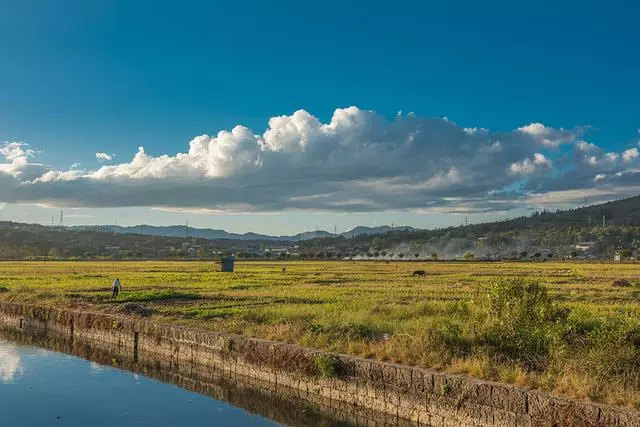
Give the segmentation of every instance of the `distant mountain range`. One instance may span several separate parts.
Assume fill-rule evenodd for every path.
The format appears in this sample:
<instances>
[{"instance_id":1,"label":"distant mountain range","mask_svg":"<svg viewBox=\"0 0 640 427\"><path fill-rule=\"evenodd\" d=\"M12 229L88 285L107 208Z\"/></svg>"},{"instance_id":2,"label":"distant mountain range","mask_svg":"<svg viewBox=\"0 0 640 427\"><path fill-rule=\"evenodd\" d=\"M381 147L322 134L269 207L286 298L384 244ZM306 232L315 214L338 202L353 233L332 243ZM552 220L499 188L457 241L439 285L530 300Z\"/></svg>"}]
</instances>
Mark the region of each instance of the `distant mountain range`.
<instances>
[{"instance_id":1,"label":"distant mountain range","mask_svg":"<svg viewBox=\"0 0 640 427\"><path fill-rule=\"evenodd\" d=\"M336 237L335 234L323 230L304 232L288 236L277 236L267 235L249 232L241 234L237 233L231 233L224 230L206 228L204 229L175 225L169 226L137 225L128 227L116 226L79 226L67 227L70 229L80 231L91 231L127 234L139 234L169 237L191 237L202 238L212 240L263 240L289 242L296 242L318 238ZM394 227L386 226L372 227L358 226L353 229L343 233L338 233L337 236L348 238L364 235L370 235L383 234L391 230L407 232L420 231L410 226L400 226Z\"/></svg>"}]
</instances>

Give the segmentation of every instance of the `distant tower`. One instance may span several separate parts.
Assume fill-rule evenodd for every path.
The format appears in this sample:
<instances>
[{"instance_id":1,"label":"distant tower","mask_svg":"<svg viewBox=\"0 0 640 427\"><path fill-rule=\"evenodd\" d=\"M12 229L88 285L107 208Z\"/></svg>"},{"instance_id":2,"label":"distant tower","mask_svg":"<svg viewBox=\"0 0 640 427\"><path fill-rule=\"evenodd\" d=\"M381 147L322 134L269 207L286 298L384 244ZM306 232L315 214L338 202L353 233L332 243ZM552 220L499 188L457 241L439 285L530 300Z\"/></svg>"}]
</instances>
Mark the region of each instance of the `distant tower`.
<instances>
[{"instance_id":1,"label":"distant tower","mask_svg":"<svg viewBox=\"0 0 640 427\"><path fill-rule=\"evenodd\" d=\"M59 225L61 228L64 227L63 210L61 210L60 213L60 220Z\"/></svg>"},{"instance_id":2,"label":"distant tower","mask_svg":"<svg viewBox=\"0 0 640 427\"><path fill-rule=\"evenodd\" d=\"M334 225L334 235L338 236L337 235L337 227L338 226Z\"/></svg>"}]
</instances>

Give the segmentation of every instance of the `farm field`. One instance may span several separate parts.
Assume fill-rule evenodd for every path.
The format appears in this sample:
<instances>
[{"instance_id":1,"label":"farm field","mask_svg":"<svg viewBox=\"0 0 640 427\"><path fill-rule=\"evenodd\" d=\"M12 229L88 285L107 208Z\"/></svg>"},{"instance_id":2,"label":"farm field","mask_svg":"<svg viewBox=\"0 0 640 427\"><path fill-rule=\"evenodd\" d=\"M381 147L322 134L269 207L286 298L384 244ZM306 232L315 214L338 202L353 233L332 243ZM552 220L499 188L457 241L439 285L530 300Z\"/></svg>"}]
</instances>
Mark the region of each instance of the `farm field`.
<instances>
[{"instance_id":1,"label":"farm field","mask_svg":"<svg viewBox=\"0 0 640 427\"><path fill-rule=\"evenodd\" d=\"M620 264L545 262L534 263L414 262L237 262L235 273L219 273L219 266L211 262L0 262L0 299L70 307L83 307L97 311L149 316L158 321L282 341L327 350L518 384L613 404L640 407L640 264ZM111 298L110 283L118 276L124 286L118 299ZM413 270L426 270L426 277L412 277Z\"/></svg>"}]
</instances>

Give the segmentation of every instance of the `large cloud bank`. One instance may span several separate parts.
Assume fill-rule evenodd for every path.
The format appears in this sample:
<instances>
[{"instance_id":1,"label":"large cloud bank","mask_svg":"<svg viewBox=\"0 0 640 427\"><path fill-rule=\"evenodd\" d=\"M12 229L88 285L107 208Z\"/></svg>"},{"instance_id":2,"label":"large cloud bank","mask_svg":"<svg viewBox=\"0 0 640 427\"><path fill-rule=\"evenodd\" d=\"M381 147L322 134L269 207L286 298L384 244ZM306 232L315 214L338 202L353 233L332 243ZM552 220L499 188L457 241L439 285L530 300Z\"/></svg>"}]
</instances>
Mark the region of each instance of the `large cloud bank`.
<instances>
[{"instance_id":1,"label":"large cloud bank","mask_svg":"<svg viewBox=\"0 0 640 427\"><path fill-rule=\"evenodd\" d=\"M270 118L266 131L261 136L241 125L213 136L203 135L193 139L185 153L150 156L141 146L129 162L102 166L94 170L56 170L35 162L38 152L21 142L10 142L0 145L0 155L6 159L0 166L0 203L43 203L60 206L105 207L150 206L186 209L207 209L224 212L274 212L286 210L314 210L356 212L402 210L433 212L482 212L507 211L525 203L566 204L581 202L587 197L594 201L640 194L640 154L636 143L620 153L608 152L584 140L583 129L555 129L536 122L505 133L479 128L462 128L452 121L398 114L392 121L374 112L351 107L336 110L329 123L323 123L303 109L290 115Z\"/></svg>"}]
</instances>

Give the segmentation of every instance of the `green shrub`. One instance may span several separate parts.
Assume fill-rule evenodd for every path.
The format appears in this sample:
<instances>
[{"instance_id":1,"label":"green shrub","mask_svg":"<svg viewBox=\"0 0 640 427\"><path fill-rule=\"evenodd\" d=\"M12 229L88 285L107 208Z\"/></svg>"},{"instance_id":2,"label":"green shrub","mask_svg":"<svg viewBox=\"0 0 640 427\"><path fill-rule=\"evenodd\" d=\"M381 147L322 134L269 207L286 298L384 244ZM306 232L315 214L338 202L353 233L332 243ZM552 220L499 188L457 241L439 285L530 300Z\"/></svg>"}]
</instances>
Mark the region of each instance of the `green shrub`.
<instances>
[{"instance_id":1,"label":"green shrub","mask_svg":"<svg viewBox=\"0 0 640 427\"><path fill-rule=\"evenodd\" d=\"M227 342L227 352L231 354L231 353L235 353L235 352L237 349L237 344L233 339L229 339Z\"/></svg>"},{"instance_id":2,"label":"green shrub","mask_svg":"<svg viewBox=\"0 0 640 427\"><path fill-rule=\"evenodd\" d=\"M637 375L640 371L640 323L636 320L629 319L625 320L619 319L609 319L599 327L588 333L589 356L594 359L599 367L609 375L625 375L632 372Z\"/></svg>"},{"instance_id":3,"label":"green shrub","mask_svg":"<svg viewBox=\"0 0 640 427\"><path fill-rule=\"evenodd\" d=\"M441 362L447 363L456 358L466 356L471 352L472 344L468 337L465 336L459 324L446 320L434 326L426 329L424 335L425 346L430 352L434 361L440 359Z\"/></svg>"},{"instance_id":4,"label":"green shrub","mask_svg":"<svg viewBox=\"0 0 640 427\"><path fill-rule=\"evenodd\" d=\"M570 332L566 334L562 342L554 349L553 365L549 371L561 373L561 377L570 379L573 388L581 388L583 393L592 399L617 404L631 402L638 407L640 403L640 396L637 392L640 388L640 321L632 318L625 319L608 317L595 322L591 322L585 329L579 319L570 319Z\"/></svg>"},{"instance_id":5,"label":"green shrub","mask_svg":"<svg viewBox=\"0 0 640 427\"><path fill-rule=\"evenodd\" d=\"M315 355L314 359L314 363L318 372L321 377L328 378L333 378L337 376L339 371L339 366L340 360L335 356L330 354L323 353Z\"/></svg>"},{"instance_id":6,"label":"green shrub","mask_svg":"<svg viewBox=\"0 0 640 427\"><path fill-rule=\"evenodd\" d=\"M512 279L494 283L489 290L487 301L487 311L488 317L484 333L486 343L499 359L508 359L515 360L523 364L527 369L542 370L548 364L551 346L563 335L563 324L568 314L567 310L562 310L557 308L545 287L536 282L522 279Z\"/></svg>"}]
</instances>

